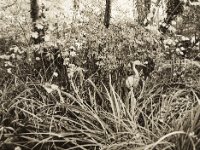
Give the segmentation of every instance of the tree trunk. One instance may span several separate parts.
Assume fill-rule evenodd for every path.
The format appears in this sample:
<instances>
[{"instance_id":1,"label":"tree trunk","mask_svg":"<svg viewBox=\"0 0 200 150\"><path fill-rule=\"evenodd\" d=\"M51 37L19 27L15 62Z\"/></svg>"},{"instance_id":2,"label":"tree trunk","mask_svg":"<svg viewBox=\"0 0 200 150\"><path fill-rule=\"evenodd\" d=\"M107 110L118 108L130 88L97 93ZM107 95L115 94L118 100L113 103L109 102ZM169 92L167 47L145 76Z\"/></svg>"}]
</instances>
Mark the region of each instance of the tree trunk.
<instances>
[{"instance_id":1,"label":"tree trunk","mask_svg":"<svg viewBox=\"0 0 200 150\"><path fill-rule=\"evenodd\" d=\"M30 12L33 24L34 23L35 23L39 17L39 9L38 0L31 0L30 6L31 10Z\"/></svg>"},{"instance_id":2,"label":"tree trunk","mask_svg":"<svg viewBox=\"0 0 200 150\"><path fill-rule=\"evenodd\" d=\"M172 20L174 20L177 16L178 15L182 13L183 13L183 2L180 0L168 0L167 4L167 8L166 12L167 14L166 23L169 24L170 24Z\"/></svg>"},{"instance_id":3,"label":"tree trunk","mask_svg":"<svg viewBox=\"0 0 200 150\"><path fill-rule=\"evenodd\" d=\"M44 24L42 24L43 26L43 28L38 28L37 25L38 20L41 19L45 18L44 14L43 10L44 12L44 8L43 6L41 11L43 12L40 12L40 8L39 5L38 0L31 0L30 3L30 10L31 8L30 14L32 19L33 27L33 31L32 29L33 33L34 33L38 35L37 37L33 36L35 37L32 36L31 38L31 42L32 40L34 44L38 44L43 42L44 40L45 32L45 28L46 28Z\"/></svg>"},{"instance_id":4,"label":"tree trunk","mask_svg":"<svg viewBox=\"0 0 200 150\"><path fill-rule=\"evenodd\" d=\"M144 4L144 0L137 0L136 3L136 8L138 13L138 17L137 20L140 25L144 25L143 24L145 18L145 15L144 6L145 8Z\"/></svg>"},{"instance_id":5,"label":"tree trunk","mask_svg":"<svg viewBox=\"0 0 200 150\"><path fill-rule=\"evenodd\" d=\"M106 28L109 28L111 16L111 0L106 0L106 5L104 19L104 24Z\"/></svg>"},{"instance_id":6,"label":"tree trunk","mask_svg":"<svg viewBox=\"0 0 200 150\"><path fill-rule=\"evenodd\" d=\"M137 20L140 25L144 25L144 22L147 17L147 14L150 12L151 0L137 0L136 3L136 7L138 15Z\"/></svg>"}]
</instances>

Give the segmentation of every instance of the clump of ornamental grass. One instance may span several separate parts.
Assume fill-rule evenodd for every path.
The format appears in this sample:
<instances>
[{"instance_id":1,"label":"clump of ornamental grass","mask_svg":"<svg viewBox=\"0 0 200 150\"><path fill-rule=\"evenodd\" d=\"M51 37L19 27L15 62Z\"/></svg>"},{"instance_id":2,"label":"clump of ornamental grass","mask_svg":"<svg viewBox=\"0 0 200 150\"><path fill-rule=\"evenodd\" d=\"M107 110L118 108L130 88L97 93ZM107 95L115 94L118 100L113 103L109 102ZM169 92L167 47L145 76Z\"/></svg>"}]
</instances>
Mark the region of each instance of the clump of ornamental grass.
<instances>
[{"instance_id":1,"label":"clump of ornamental grass","mask_svg":"<svg viewBox=\"0 0 200 150\"><path fill-rule=\"evenodd\" d=\"M105 86L105 94L100 95L109 102L108 104L111 110L101 110L100 107L95 106L93 107L87 104L86 100L82 99L78 92L74 92L73 94L60 90L61 94L60 96L58 91L55 90L56 85L51 84L52 91L50 93L47 89L47 85L43 83L26 83L20 82L19 86L14 86L10 85L8 88L4 88L1 97L2 106L1 119L1 143L0 147L3 149L13 149L18 146L24 149L60 149L64 148L75 149L93 149L97 148L108 149L106 148L114 149L118 147L134 146L136 147L142 144L142 136L138 132L136 123L132 118L131 120L125 111L123 102L113 90L111 84L109 90ZM90 98L95 100L93 96L96 93L90 93ZM92 80L88 82L92 84ZM64 102L60 101L61 98Z\"/></svg>"},{"instance_id":2,"label":"clump of ornamental grass","mask_svg":"<svg viewBox=\"0 0 200 150\"><path fill-rule=\"evenodd\" d=\"M171 79L162 77L158 74L154 74L154 76L145 81L143 93L138 97L133 116L127 110L124 104L124 99L117 93L116 89L113 85L110 77L108 82L97 86L90 77L84 81L83 86L89 86L89 88L81 88L76 80L70 79L71 91L62 90L56 83L39 81L27 80L22 80L16 76L11 75L9 79L1 89L0 97L1 105L0 117L1 123L0 127L1 131L0 136L1 140L0 145L1 149L13 149L19 147L23 149L114 149L133 149L167 149L171 150L178 149L183 149L183 144L185 149L199 149L199 112L198 110L200 90L198 86L184 81L181 85L175 82Z\"/></svg>"}]
</instances>

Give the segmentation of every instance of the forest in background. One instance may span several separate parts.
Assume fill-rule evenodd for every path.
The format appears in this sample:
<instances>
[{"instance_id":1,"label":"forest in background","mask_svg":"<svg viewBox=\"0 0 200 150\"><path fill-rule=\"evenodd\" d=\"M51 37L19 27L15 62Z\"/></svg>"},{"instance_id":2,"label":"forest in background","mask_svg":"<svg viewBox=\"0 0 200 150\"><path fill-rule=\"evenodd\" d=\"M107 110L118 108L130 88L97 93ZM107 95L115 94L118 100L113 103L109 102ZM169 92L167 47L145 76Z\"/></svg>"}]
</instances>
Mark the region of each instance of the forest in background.
<instances>
[{"instance_id":1,"label":"forest in background","mask_svg":"<svg viewBox=\"0 0 200 150\"><path fill-rule=\"evenodd\" d=\"M123 1L115 0L3 0L0 3L0 150L62 150L66 149L77 150L81 149L98 150L127 150L131 149L138 150L200 150L200 35L200 0L129 0Z\"/></svg>"}]
</instances>

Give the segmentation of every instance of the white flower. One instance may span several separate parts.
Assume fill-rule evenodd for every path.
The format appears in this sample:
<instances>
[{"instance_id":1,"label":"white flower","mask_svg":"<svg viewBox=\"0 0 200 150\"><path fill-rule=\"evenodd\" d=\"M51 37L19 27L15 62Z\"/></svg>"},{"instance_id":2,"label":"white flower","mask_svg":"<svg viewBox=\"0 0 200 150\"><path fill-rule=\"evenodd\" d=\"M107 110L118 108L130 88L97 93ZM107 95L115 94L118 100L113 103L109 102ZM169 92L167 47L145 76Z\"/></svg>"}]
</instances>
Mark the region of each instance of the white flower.
<instances>
[{"instance_id":1,"label":"white flower","mask_svg":"<svg viewBox=\"0 0 200 150\"><path fill-rule=\"evenodd\" d=\"M17 148L16 146L14 150L22 150L21 147L17 146Z\"/></svg>"},{"instance_id":2,"label":"white flower","mask_svg":"<svg viewBox=\"0 0 200 150\"><path fill-rule=\"evenodd\" d=\"M183 47L179 48L184 51L186 49Z\"/></svg>"},{"instance_id":3,"label":"white flower","mask_svg":"<svg viewBox=\"0 0 200 150\"><path fill-rule=\"evenodd\" d=\"M75 55L76 57L76 53L77 52L74 51L70 52L70 56L74 57Z\"/></svg>"},{"instance_id":4,"label":"white flower","mask_svg":"<svg viewBox=\"0 0 200 150\"><path fill-rule=\"evenodd\" d=\"M176 21L172 21L171 23L172 25L176 25Z\"/></svg>"},{"instance_id":5,"label":"white flower","mask_svg":"<svg viewBox=\"0 0 200 150\"><path fill-rule=\"evenodd\" d=\"M81 47L81 43L76 42L75 44L78 50L80 50Z\"/></svg>"},{"instance_id":6,"label":"white flower","mask_svg":"<svg viewBox=\"0 0 200 150\"><path fill-rule=\"evenodd\" d=\"M69 50L70 49L71 50L75 50L75 47L74 46L70 46Z\"/></svg>"},{"instance_id":7,"label":"white flower","mask_svg":"<svg viewBox=\"0 0 200 150\"><path fill-rule=\"evenodd\" d=\"M19 60L23 59L22 58L22 56L18 55L16 55L16 59Z\"/></svg>"},{"instance_id":8,"label":"white flower","mask_svg":"<svg viewBox=\"0 0 200 150\"><path fill-rule=\"evenodd\" d=\"M180 55L184 55L185 54L181 51L180 50Z\"/></svg>"},{"instance_id":9,"label":"white flower","mask_svg":"<svg viewBox=\"0 0 200 150\"><path fill-rule=\"evenodd\" d=\"M191 39L191 43L195 43L196 39L196 37L194 35Z\"/></svg>"},{"instance_id":10,"label":"white flower","mask_svg":"<svg viewBox=\"0 0 200 150\"><path fill-rule=\"evenodd\" d=\"M194 132L190 132L189 135L190 137L194 137L195 135L195 133Z\"/></svg>"},{"instance_id":11,"label":"white flower","mask_svg":"<svg viewBox=\"0 0 200 150\"><path fill-rule=\"evenodd\" d=\"M7 71L8 73L12 74L11 68L8 68Z\"/></svg>"},{"instance_id":12,"label":"white flower","mask_svg":"<svg viewBox=\"0 0 200 150\"><path fill-rule=\"evenodd\" d=\"M44 27L42 24L38 23L36 25L37 29L43 29Z\"/></svg>"},{"instance_id":13,"label":"white flower","mask_svg":"<svg viewBox=\"0 0 200 150\"><path fill-rule=\"evenodd\" d=\"M39 36L38 32L32 32L31 35L32 38L37 39Z\"/></svg>"},{"instance_id":14,"label":"white flower","mask_svg":"<svg viewBox=\"0 0 200 150\"><path fill-rule=\"evenodd\" d=\"M38 57L36 57L36 60L39 61L41 59Z\"/></svg>"},{"instance_id":15,"label":"white flower","mask_svg":"<svg viewBox=\"0 0 200 150\"><path fill-rule=\"evenodd\" d=\"M46 42L50 41L50 36L49 35L45 35L44 39Z\"/></svg>"},{"instance_id":16,"label":"white flower","mask_svg":"<svg viewBox=\"0 0 200 150\"><path fill-rule=\"evenodd\" d=\"M55 73L54 71L53 76L58 77L58 73L56 71Z\"/></svg>"},{"instance_id":17,"label":"white flower","mask_svg":"<svg viewBox=\"0 0 200 150\"><path fill-rule=\"evenodd\" d=\"M185 41L189 40L189 38L184 36L181 37L183 41Z\"/></svg>"},{"instance_id":18,"label":"white flower","mask_svg":"<svg viewBox=\"0 0 200 150\"><path fill-rule=\"evenodd\" d=\"M178 48L176 48L176 52L179 53L180 51L180 49Z\"/></svg>"},{"instance_id":19,"label":"white flower","mask_svg":"<svg viewBox=\"0 0 200 150\"><path fill-rule=\"evenodd\" d=\"M16 56L13 52L11 55L11 59L12 57L14 59Z\"/></svg>"},{"instance_id":20,"label":"white flower","mask_svg":"<svg viewBox=\"0 0 200 150\"><path fill-rule=\"evenodd\" d=\"M68 65L70 60L69 58L65 58L63 64L64 65Z\"/></svg>"}]
</instances>

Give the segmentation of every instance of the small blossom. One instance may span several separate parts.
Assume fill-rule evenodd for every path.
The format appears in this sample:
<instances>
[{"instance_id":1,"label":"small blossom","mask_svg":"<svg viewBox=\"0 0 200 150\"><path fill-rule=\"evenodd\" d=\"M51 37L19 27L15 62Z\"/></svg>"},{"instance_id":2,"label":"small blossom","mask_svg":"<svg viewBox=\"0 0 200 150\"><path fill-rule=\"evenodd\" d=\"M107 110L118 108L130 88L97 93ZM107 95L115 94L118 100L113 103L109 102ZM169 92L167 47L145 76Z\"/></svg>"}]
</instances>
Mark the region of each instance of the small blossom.
<instances>
[{"instance_id":1,"label":"small blossom","mask_svg":"<svg viewBox=\"0 0 200 150\"><path fill-rule=\"evenodd\" d=\"M101 61L99 61L95 63L96 65L100 66L104 66L105 64Z\"/></svg>"},{"instance_id":2,"label":"small blossom","mask_svg":"<svg viewBox=\"0 0 200 150\"><path fill-rule=\"evenodd\" d=\"M7 71L9 74L12 74L11 68L8 68Z\"/></svg>"},{"instance_id":3,"label":"small blossom","mask_svg":"<svg viewBox=\"0 0 200 150\"><path fill-rule=\"evenodd\" d=\"M184 55L185 54L181 51L180 50L180 55Z\"/></svg>"},{"instance_id":4,"label":"small blossom","mask_svg":"<svg viewBox=\"0 0 200 150\"><path fill-rule=\"evenodd\" d=\"M45 35L44 39L46 42L50 41L50 36L49 35Z\"/></svg>"},{"instance_id":5,"label":"small blossom","mask_svg":"<svg viewBox=\"0 0 200 150\"><path fill-rule=\"evenodd\" d=\"M78 50L80 50L82 45L83 44L76 42L78 43L75 43L76 46Z\"/></svg>"},{"instance_id":6,"label":"small blossom","mask_svg":"<svg viewBox=\"0 0 200 150\"><path fill-rule=\"evenodd\" d=\"M191 40L187 37L183 36L181 37L183 41Z\"/></svg>"},{"instance_id":7,"label":"small blossom","mask_svg":"<svg viewBox=\"0 0 200 150\"><path fill-rule=\"evenodd\" d=\"M181 51L180 50L179 48L176 48L176 51L177 53Z\"/></svg>"},{"instance_id":8,"label":"small blossom","mask_svg":"<svg viewBox=\"0 0 200 150\"><path fill-rule=\"evenodd\" d=\"M71 53L70 51L70 56L74 57L75 55L76 57L76 52L72 51Z\"/></svg>"},{"instance_id":9,"label":"small blossom","mask_svg":"<svg viewBox=\"0 0 200 150\"><path fill-rule=\"evenodd\" d=\"M178 74L174 73L173 72L173 76L176 76Z\"/></svg>"},{"instance_id":10,"label":"small blossom","mask_svg":"<svg viewBox=\"0 0 200 150\"><path fill-rule=\"evenodd\" d=\"M16 146L14 150L22 150L21 147L17 146L17 148Z\"/></svg>"},{"instance_id":11,"label":"small blossom","mask_svg":"<svg viewBox=\"0 0 200 150\"><path fill-rule=\"evenodd\" d=\"M64 65L68 65L70 60L69 58L65 58L63 64Z\"/></svg>"},{"instance_id":12,"label":"small blossom","mask_svg":"<svg viewBox=\"0 0 200 150\"><path fill-rule=\"evenodd\" d=\"M11 59L12 57L14 59L16 56L13 52L11 55Z\"/></svg>"},{"instance_id":13,"label":"small blossom","mask_svg":"<svg viewBox=\"0 0 200 150\"><path fill-rule=\"evenodd\" d=\"M42 24L38 23L36 25L37 29L43 29L44 27Z\"/></svg>"},{"instance_id":14,"label":"small blossom","mask_svg":"<svg viewBox=\"0 0 200 150\"><path fill-rule=\"evenodd\" d=\"M190 137L194 137L195 135L195 133L194 132L190 132L189 135Z\"/></svg>"},{"instance_id":15,"label":"small blossom","mask_svg":"<svg viewBox=\"0 0 200 150\"><path fill-rule=\"evenodd\" d=\"M75 50L75 47L74 46L70 46L69 50L70 49L71 50Z\"/></svg>"},{"instance_id":16,"label":"small blossom","mask_svg":"<svg viewBox=\"0 0 200 150\"><path fill-rule=\"evenodd\" d=\"M172 25L176 25L176 21L172 21L171 23Z\"/></svg>"},{"instance_id":17,"label":"small blossom","mask_svg":"<svg viewBox=\"0 0 200 150\"><path fill-rule=\"evenodd\" d=\"M58 77L58 73L56 72L54 72L53 75L54 77Z\"/></svg>"},{"instance_id":18,"label":"small blossom","mask_svg":"<svg viewBox=\"0 0 200 150\"><path fill-rule=\"evenodd\" d=\"M182 50L185 50L185 48L183 47L179 48Z\"/></svg>"},{"instance_id":19,"label":"small blossom","mask_svg":"<svg viewBox=\"0 0 200 150\"><path fill-rule=\"evenodd\" d=\"M39 36L38 32L32 32L31 35L32 38L37 39Z\"/></svg>"},{"instance_id":20,"label":"small blossom","mask_svg":"<svg viewBox=\"0 0 200 150\"><path fill-rule=\"evenodd\" d=\"M38 57L36 57L36 59L37 61L42 60Z\"/></svg>"}]
</instances>

